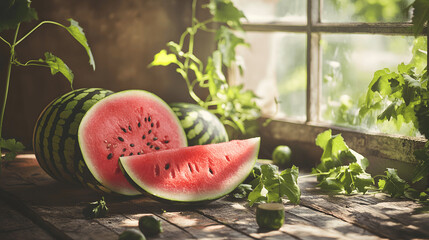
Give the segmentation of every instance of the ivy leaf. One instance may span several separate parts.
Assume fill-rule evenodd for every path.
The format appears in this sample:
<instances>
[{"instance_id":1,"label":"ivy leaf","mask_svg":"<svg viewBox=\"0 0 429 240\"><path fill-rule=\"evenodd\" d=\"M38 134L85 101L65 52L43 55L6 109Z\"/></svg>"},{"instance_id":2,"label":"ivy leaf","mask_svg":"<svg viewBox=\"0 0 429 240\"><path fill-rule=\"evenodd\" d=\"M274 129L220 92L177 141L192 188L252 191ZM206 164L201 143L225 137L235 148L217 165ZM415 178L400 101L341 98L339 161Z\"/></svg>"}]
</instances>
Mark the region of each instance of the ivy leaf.
<instances>
[{"instance_id":1,"label":"ivy leaf","mask_svg":"<svg viewBox=\"0 0 429 240\"><path fill-rule=\"evenodd\" d=\"M241 184L230 194L230 198L231 197L235 199L243 199L247 197L250 192L252 192L252 185L248 184Z\"/></svg>"},{"instance_id":2,"label":"ivy leaf","mask_svg":"<svg viewBox=\"0 0 429 240\"><path fill-rule=\"evenodd\" d=\"M210 11L213 16L215 21L227 23L230 26L238 29L242 29L240 20L245 17L244 13L233 5L233 2L229 0L211 0L209 4L205 5Z\"/></svg>"},{"instance_id":3,"label":"ivy leaf","mask_svg":"<svg viewBox=\"0 0 429 240\"><path fill-rule=\"evenodd\" d=\"M419 80L415 79L409 75L407 74L403 74L403 75L405 82L402 95L406 105L408 105L415 99L416 93L421 92L419 91L423 90L421 82Z\"/></svg>"},{"instance_id":4,"label":"ivy leaf","mask_svg":"<svg viewBox=\"0 0 429 240\"><path fill-rule=\"evenodd\" d=\"M154 56L154 60L153 61L149 66L167 66L172 63L176 63L177 61L176 55L172 54L167 54L167 51L164 49L162 50Z\"/></svg>"},{"instance_id":5,"label":"ivy leaf","mask_svg":"<svg viewBox=\"0 0 429 240\"><path fill-rule=\"evenodd\" d=\"M341 152L348 150L348 148L343 139L341 135L336 135L332 136L332 132L330 129L318 135L316 139L316 144L324 150L321 157L321 163L316 167L322 172L326 172L333 168L340 166L344 163L341 162L340 156Z\"/></svg>"},{"instance_id":6,"label":"ivy leaf","mask_svg":"<svg viewBox=\"0 0 429 240\"><path fill-rule=\"evenodd\" d=\"M15 29L20 22L26 22L38 19L37 13L35 9L30 7L31 1L29 0L2 0L0 3L0 33L4 30Z\"/></svg>"},{"instance_id":7,"label":"ivy leaf","mask_svg":"<svg viewBox=\"0 0 429 240\"><path fill-rule=\"evenodd\" d=\"M83 215L88 219L99 218L105 217L107 214L109 210L106 203L104 199L104 197L102 197L102 199L95 202L92 202L86 205L82 210Z\"/></svg>"},{"instance_id":8,"label":"ivy leaf","mask_svg":"<svg viewBox=\"0 0 429 240\"><path fill-rule=\"evenodd\" d=\"M298 184L297 179L298 181L299 170L296 166L292 166L292 168L286 169L281 172L280 175L284 181L283 183L282 181L281 187L282 193L287 196L290 201L295 204L299 204L300 200L301 193Z\"/></svg>"},{"instance_id":9,"label":"ivy leaf","mask_svg":"<svg viewBox=\"0 0 429 240\"><path fill-rule=\"evenodd\" d=\"M413 4L412 3L413 9L413 15L412 19L413 29L414 35L417 36L422 33L424 26L428 21L429 19L429 1L427 0L415 0Z\"/></svg>"},{"instance_id":10,"label":"ivy leaf","mask_svg":"<svg viewBox=\"0 0 429 240\"><path fill-rule=\"evenodd\" d=\"M392 197L400 197L405 195L405 192L409 186L405 181L398 176L397 171L396 169L391 168L387 168L385 172L386 174L383 178L378 181L378 185L380 190L385 193L389 194Z\"/></svg>"},{"instance_id":11,"label":"ivy leaf","mask_svg":"<svg viewBox=\"0 0 429 240\"><path fill-rule=\"evenodd\" d=\"M70 18L70 19L67 20L70 21L70 26L66 28L69 33L84 47L89 57L89 61L90 65L94 68L92 69L95 70L95 62L90 48L86 37L84 31L83 33L83 29L80 27L78 22Z\"/></svg>"},{"instance_id":12,"label":"ivy leaf","mask_svg":"<svg viewBox=\"0 0 429 240\"><path fill-rule=\"evenodd\" d=\"M257 202L281 202L281 199L286 196L291 202L295 204L299 204L300 200L300 195L301 193L297 181L299 172L298 168L294 166L279 173L277 165L268 164L261 166L261 174L259 178L259 184L255 188L249 195L248 198L250 206Z\"/></svg>"},{"instance_id":13,"label":"ivy leaf","mask_svg":"<svg viewBox=\"0 0 429 240\"><path fill-rule=\"evenodd\" d=\"M218 50L221 52L222 56L222 62L223 62L225 66L230 67L232 62L236 60L235 48L239 45L244 45L249 46L245 41L243 38L238 37L228 28L224 26L222 26L217 30L216 35L216 39L218 43Z\"/></svg>"},{"instance_id":14,"label":"ivy leaf","mask_svg":"<svg viewBox=\"0 0 429 240\"><path fill-rule=\"evenodd\" d=\"M51 70L51 74L54 75L59 72L65 76L67 78L71 85L73 84L74 75L69 67L59 58L55 56L51 53L49 52L45 52L45 60L41 59L38 60L47 64L48 64Z\"/></svg>"},{"instance_id":15,"label":"ivy leaf","mask_svg":"<svg viewBox=\"0 0 429 240\"><path fill-rule=\"evenodd\" d=\"M17 141L14 139L6 139L0 138L0 148L5 149L6 149L10 152L5 153L4 159L2 160L9 161L14 160L18 153L24 151L25 147L21 142Z\"/></svg>"},{"instance_id":16,"label":"ivy leaf","mask_svg":"<svg viewBox=\"0 0 429 240\"><path fill-rule=\"evenodd\" d=\"M331 130L330 129L319 134L316 139L316 145L320 146L323 150L321 158L321 163L316 167L318 168L312 170L312 173L316 175L319 182L318 186L326 190L330 190L342 192L349 194L353 192L360 192L365 193L373 184L373 179L370 174L366 173L365 170L368 167L369 163L368 159L348 147L340 134L332 136Z\"/></svg>"}]
</instances>

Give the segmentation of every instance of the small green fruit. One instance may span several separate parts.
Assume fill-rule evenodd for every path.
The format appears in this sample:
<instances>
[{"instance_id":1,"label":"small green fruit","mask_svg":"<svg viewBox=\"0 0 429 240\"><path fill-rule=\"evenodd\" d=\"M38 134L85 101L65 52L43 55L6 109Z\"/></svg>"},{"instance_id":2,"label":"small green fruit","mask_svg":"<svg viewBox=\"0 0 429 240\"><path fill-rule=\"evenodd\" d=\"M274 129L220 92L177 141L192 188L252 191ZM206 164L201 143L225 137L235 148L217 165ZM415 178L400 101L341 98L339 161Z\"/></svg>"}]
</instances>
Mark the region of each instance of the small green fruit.
<instances>
[{"instance_id":1,"label":"small green fruit","mask_svg":"<svg viewBox=\"0 0 429 240\"><path fill-rule=\"evenodd\" d=\"M120 234L118 239L121 240L146 240L145 236L139 231L135 229L129 229L124 231Z\"/></svg>"},{"instance_id":2,"label":"small green fruit","mask_svg":"<svg viewBox=\"0 0 429 240\"><path fill-rule=\"evenodd\" d=\"M263 229L277 230L281 228L284 223L285 213L283 204L279 203L265 203L258 205L258 206L256 210L256 218L258 226Z\"/></svg>"},{"instance_id":3,"label":"small green fruit","mask_svg":"<svg viewBox=\"0 0 429 240\"><path fill-rule=\"evenodd\" d=\"M146 215L148 216L142 216L139 220L139 228L142 233L149 237L149 236L153 236L158 234L162 232L163 230L161 225L161 221L157 218L151 215Z\"/></svg>"},{"instance_id":4,"label":"small green fruit","mask_svg":"<svg viewBox=\"0 0 429 240\"><path fill-rule=\"evenodd\" d=\"M278 145L274 150L272 155L273 161L273 163L279 166L284 167L288 167L292 166L291 158L292 152L290 148L288 146L284 145Z\"/></svg>"}]
</instances>

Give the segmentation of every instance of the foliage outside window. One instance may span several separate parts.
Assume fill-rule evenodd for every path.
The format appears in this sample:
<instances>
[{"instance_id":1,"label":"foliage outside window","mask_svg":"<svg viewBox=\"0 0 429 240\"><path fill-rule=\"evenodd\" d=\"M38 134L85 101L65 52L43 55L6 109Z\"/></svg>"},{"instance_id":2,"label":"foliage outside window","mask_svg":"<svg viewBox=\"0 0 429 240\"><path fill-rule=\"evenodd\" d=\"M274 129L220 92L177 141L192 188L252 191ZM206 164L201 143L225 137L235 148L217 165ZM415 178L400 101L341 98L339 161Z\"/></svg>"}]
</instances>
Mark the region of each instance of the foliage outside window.
<instances>
[{"instance_id":1,"label":"foliage outside window","mask_svg":"<svg viewBox=\"0 0 429 240\"><path fill-rule=\"evenodd\" d=\"M387 99L377 102L377 108L364 114L365 100L369 86L376 72L387 68L391 72L397 72L402 63L410 68L415 67L422 76L427 78L424 68L427 64L427 40L426 36L414 37L411 21L413 14L413 0L349 0L345 1L333 0L315 0L301 1L297 0L259 1L248 2L239 0L233 2L243 10L248 20L243 26L247 31L245 38L252 48L238 49L247 68L243 77L232 73L233 81L244 83L247 88L254 90L259 97L263 112L267 116L279 119L292 119L296 121L328 124L367 131L399 134L411 136L420 136L417 125L408 115L380 117L383 112L395 100ZM414 21L420 21L419 16L414 11ZM417 0L415 4L421 4L425 6L424 1ZM278 112L275 105L279 103Z\"/></svg>"}]
</instances>

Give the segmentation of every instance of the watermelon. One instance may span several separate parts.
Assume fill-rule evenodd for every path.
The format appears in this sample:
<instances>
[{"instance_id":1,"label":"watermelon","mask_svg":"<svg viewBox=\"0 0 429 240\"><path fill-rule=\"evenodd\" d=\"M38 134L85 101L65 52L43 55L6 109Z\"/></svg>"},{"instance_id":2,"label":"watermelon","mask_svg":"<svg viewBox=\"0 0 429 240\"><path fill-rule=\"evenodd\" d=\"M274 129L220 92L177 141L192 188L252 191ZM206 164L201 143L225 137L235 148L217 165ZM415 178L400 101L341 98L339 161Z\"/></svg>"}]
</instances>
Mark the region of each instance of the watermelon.
<instances>
[{"instance_id":1,"label":"watermelon","mask_svg":"<svg viewBox=\"0 0 429 240\"><path fill-rule=\"evenodd\" d=\"M52 177L60 181L72 183L81 183L95 189L103 188L96 182L92 182L90 179L91 174L86 168L80 151L77 136L78 129L81 119L90 107L100 100L113 93L112 91L99 88L85 88L72 91L52 101L41 113L36 123L33 134L33 148L38 162L42 169Z\"/></svg>"},{"instance_id":2,"label":"watermelon","mask_svg":"<svg viewBox=\"0 0 429 240\"><path fill-rule=\"evenodd\" d=\"M221 122L215 115L199 105L187 103L171 103L170 106L175 113L178 117L185 131L189 146L210 144L224 142L228 141L228 135L226 130L224 126Z\"/></svg>"},{"instance_id":3,"label":"watermelon","mask_svg":"<svg viewBox=\"0 0 429 240\"><path fill-rule=\"evenodd\" d=\"M120 157L120 162L121 168L124 173L132 184L136 186L140 191L148 193L155 198L178 202L199 202L217 199L233 191L240 183L244 181L251 171L256 161L258 154L260 142L259 137L245 140L235 140L228 142L214 144L193 146L182 148L173 149L137 156Z\"/></svg>"},{"instance_id":4,"label":"watermelon","mask_svg":"<svg viewBox=\"0 0 429 240\"><path fill-rule=\"evenodd\" d=\"M113 94L99 101L88 110L80 123L78 133L78 140L81 152L86 165L91 173L97 181L107 188L114 192L126 195L135 195L139 193L127 180L122 173L119 166L119 158L125 156L139 155L164 150L188 146L185 134L176 115L165 102L153 94L142 90L128 90Z\"/></svg>"}]
</instances>

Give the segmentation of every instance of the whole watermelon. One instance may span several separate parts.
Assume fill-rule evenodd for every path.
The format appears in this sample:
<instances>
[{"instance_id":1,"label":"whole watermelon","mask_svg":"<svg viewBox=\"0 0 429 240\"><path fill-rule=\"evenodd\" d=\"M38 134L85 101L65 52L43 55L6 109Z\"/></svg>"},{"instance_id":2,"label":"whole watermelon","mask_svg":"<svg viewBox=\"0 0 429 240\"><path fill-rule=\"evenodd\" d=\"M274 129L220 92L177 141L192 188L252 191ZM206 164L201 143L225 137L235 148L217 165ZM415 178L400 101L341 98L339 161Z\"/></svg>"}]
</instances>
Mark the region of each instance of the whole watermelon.
<instances>
[{"instance_id":1,"label":"whole watermelon","mask_svg":"<svg viewBox=\"0 0 429 240\"><path fill-rule=\"evenodd\" d=\"M110 192L92 178L91 174L87 169L80 150L77 136L79 125L84 115L95 103L109 95L113 94L112 91L99 88L85 88L72 91L52 101L41 113L36 123L33 134L33 148L39 165L52 177L57 180L70 183L80 183L95 189Z\"/></svg>"},{"instance_id":2,"label":"whole watermelon","mask_svg":"<svg viewBox=\"0 0 429 240\"><path fill-rule=\"evenodd\" d=\"M228 142L228 135L226 130L224 126L221 122L215 115L204 108L198 105L189 103L171 103L170 106L175 113L178 117L186 134L189 146L210 144L224 142Z\"/></svg>"}]
</instances>

